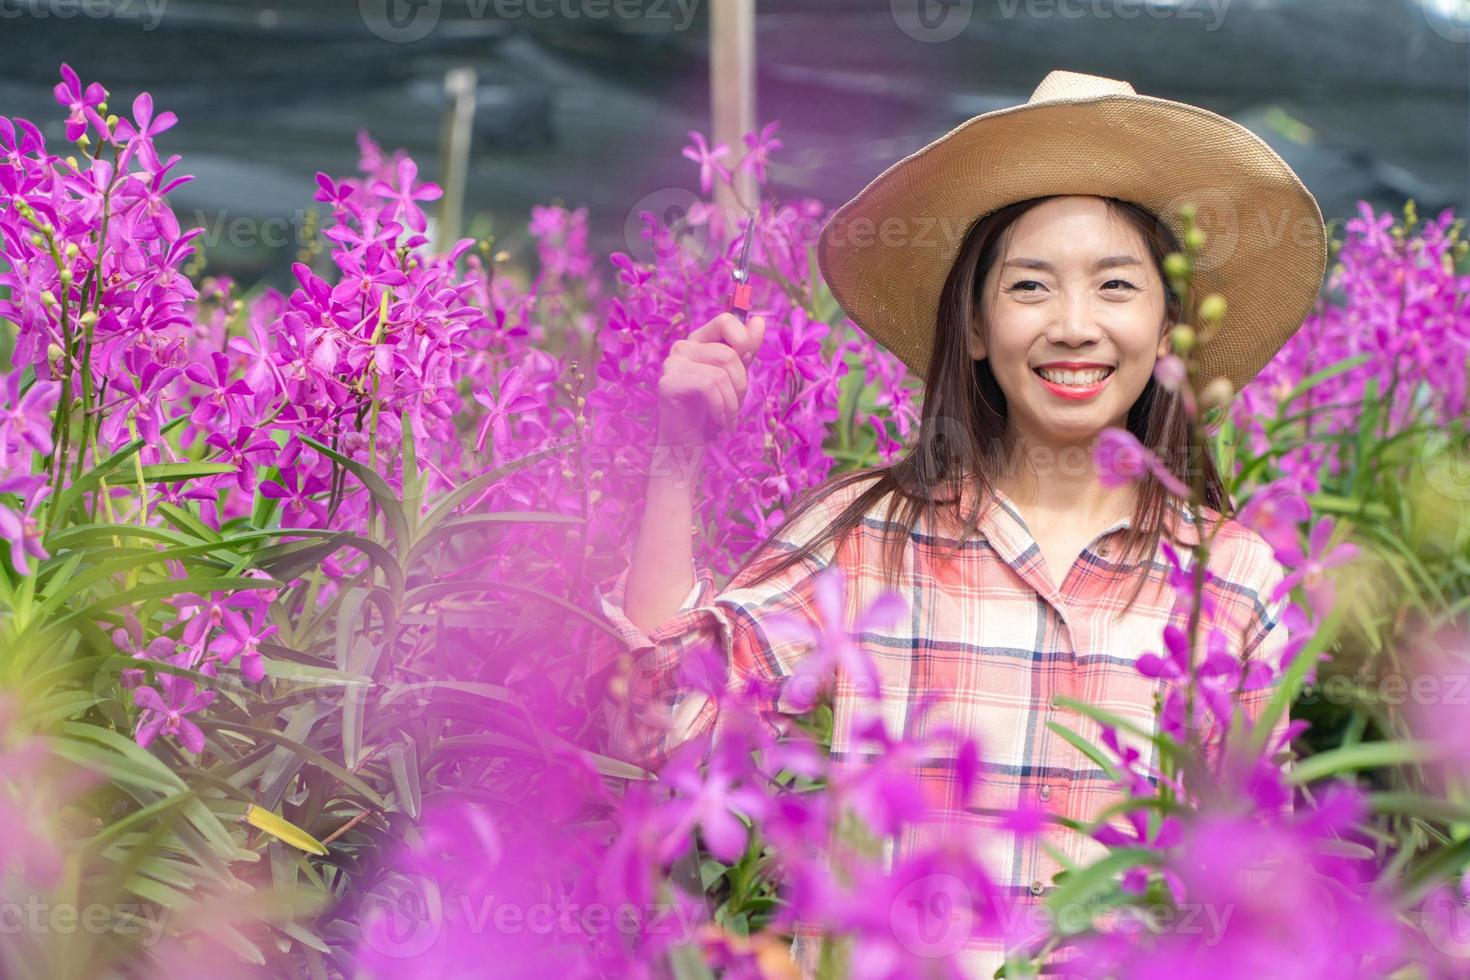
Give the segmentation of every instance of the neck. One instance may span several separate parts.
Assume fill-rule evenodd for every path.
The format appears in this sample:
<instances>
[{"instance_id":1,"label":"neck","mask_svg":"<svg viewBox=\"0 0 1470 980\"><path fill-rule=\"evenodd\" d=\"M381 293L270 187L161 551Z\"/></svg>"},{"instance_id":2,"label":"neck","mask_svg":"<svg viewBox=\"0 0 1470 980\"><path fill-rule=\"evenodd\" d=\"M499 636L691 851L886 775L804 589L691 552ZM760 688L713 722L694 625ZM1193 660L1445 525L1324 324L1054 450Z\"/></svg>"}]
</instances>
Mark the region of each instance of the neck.
<instances>
[{"instance_id":1,"label":"neck","mask_svg":"<svg viewBox=\"0 0 1470 980\"><path fill-rule=\"evenodd\" d=\"M993 480L1011 500L1035 518L1065 517L1090 523L1108 522L1132 514L1137 499L1135 483L1110 488L1099 481L1093 461L1093 436L1078 442L1040 442L1020 433L1008 433L1008 446L1004 464Z\"/></svg>"}]
</instances>

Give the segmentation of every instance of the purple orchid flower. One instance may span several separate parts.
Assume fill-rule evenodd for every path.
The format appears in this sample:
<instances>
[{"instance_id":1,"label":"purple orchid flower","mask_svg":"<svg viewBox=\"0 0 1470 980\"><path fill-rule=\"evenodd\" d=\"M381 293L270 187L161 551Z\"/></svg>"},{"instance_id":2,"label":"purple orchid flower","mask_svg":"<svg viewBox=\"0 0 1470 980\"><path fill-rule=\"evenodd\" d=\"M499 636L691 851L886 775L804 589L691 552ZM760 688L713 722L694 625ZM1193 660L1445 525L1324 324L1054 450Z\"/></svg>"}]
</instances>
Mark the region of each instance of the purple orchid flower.
<instances>
[{"instance_id":1,"label":"purple orchid flower","mask_svg":"<svg viewBox=\"0 0 1470 980\"><path fill-rule=\"evenodd\" d=\"M60 395L60 384L56 382L40 381L33 383L22 395L19 391L21 371L11 371L5 377L5 390L10 408L0 409L0 474L10 465L10 453L25 446L36 452L49 455L53 448L51 433L53 412Z\"/></svg>"},{"instance_id":2,"label":"purple orchid flower","mask_svg":"<svg viewBox=\"0 0 1470 980\"><path fill-rule=\"evenodd\" d=\"M100 83L92 82L83 89L78 75L68 64L63 63L60 69L63 80L54 87L55 100L70 111L66 121L66 139L75 142L85 133L89 124L94 127L102 138L107 138L107 127L95 107L105 101L108 94Z\"/></svg>"},{"instance_id":3,"label":"purple orchid flower","mask_svg":"<svg viewBox=\"0 0 1470 980\"><path fill-rule=\"evenodd\" d=\"M730 172L718 162L719 158L726 156L729 151L728 145L722 142L717 144L713 149L709 148L705 138L701 133L691 130L688 134L693 144L682 149L681 155L699 165L700 190L702 194L709 194L715 176L728 183Z\"/></svg>"},{"instance_id":4,"label":"purple orchid flower","mask_svg":"<svg viewBox=\"0 0 1470 980\"><path fill-rule=\"evenodd\" d=\"M392 202L387 216L390 221L400 220L408 227L423 233L427 227L425 215L414 202L438 200L444 192L436 183L426 182L415 187L414 182L417 176L417 166L412 159L405 157L397 163L397 188L383 180L374 181L370 186L372 192Z\"/></svg>"},{"instance_id":5,"label":"purple orchid flower","mask_svg":"<svg viewBox=\"0 0 1470 980\"><path fill-rule=\"evenodd\" d=\"M539 403L539 398L525 390L525 377L518 366L503 374L499 393L493 397L484 392L474 392L474 398L488 409L480 425L475 444L476 452L483 452L487 436L491 437L493 449L498 460L510 446L510 431L509 420L512 416L535 409Z\"/></svg>"},{"instance_id":6,"label":"purple orchid flower","mask_svg":"<svg viewBox=\"0 0 1470 980\"><path fill-rule=\"evenodd\" d=\"M1152 474L1171 492L1181 497L1188 497L1191 491L1158 458L1152 451L1145 447L1128 431L1109 426L1099 434L1094 446L1094 461L1100 482L1107 487L1121 486Z\"/></svg>"},{"instance_id":7,"label":"purple orchid flower","mask_svg":"<svg viewBox=\"0 0 1470 980\"><path fill-rule=\"evenodd\" d=\"M742 139L749 149L738 165L751 170L758 184L765 184L767 176L766 171L771 153L783 146L783 142L772 135L780 126L780 121L772 121L764 126L758 134L750 133L743 134Z\"/></svg>"},{"instance_id":8,"label":"purple orchid flower","mask_svg":"<svg viewBox=\"0 0 1470 980\"><path fill-rule=\"evenodd\" d=\"M126 144L118 160L118 169L125 169L131 156L135 153L149 172L159 171L160 164L152 143L153 138L174 126L177 121L176 115L170 111L165 111L154 117L152 97L145 91L136 97L133 104L133 120L120 119L114 135Z\"/></svg>"},{"instance_id":9,"label":"purple orchid flower","mask_svg":"<svg viewBox=\"0 0 1470 980\"><path fill-rule=\"evenodd\" d=\"M682 838L695 823L699 825L713 855L727 863L734 863L746 847L747 831L735 814L739 812L757 821L767 812L767 796L750 782L755 775L748 753L738 739L715 740L713 751L702 741L688 743L672 756L660 773L660 779L682 794L669 803L672 823L669 833ZM705 772L700 775L697 765L707 752L710 760Z\"/></svg>"},{"instance_id":10,"label":"purple orchid flower","mask_svg":"<svg viewBox=\"0 0 1470 980\"><path fill-rule=\"evenodd\" d=\"M1335 518L1329 515L1321 519L1311 530L1307 550L1304 554L1298 542L1290 542L1277 550L1276 557L1285 565L1294 569L1274 589L1271 595L1272 601L1278 600L1298 584L1303 584L1313 609L1323 613L1334 606L1336 593L1333 581L1326 573L1328 569L1342 566L1358 556L1359 550L1355 544L1345 541L1329 549L1328 545L1335 527Z\"/></svg>"},{"instance_id":11,"label":"purple orchid flower","mask_svg":"<svg viewBox=\"0 0 1470 980\"><path fill-rule=\"evenodd\" d=\"M188 716L202 710L212 703L216 695L214 691L198 689L192 681L172 674L160 674L158 678L162 693L152 687L142 686L134 689L134 703L142 709L135 738L139 745L146 748L159 735L176 738L188 751L199 753L205 748L205 737L201 729Z\"/></svg>"}]
</instances>

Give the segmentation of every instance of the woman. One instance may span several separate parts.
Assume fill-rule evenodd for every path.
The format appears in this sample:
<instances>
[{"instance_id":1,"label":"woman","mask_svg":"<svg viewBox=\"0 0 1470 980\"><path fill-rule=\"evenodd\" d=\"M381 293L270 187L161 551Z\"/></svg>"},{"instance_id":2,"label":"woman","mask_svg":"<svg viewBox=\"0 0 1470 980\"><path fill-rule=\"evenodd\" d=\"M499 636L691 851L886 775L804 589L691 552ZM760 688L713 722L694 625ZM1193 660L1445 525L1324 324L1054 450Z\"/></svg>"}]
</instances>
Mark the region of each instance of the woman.
<instances>
[{"instance_id":1,"label":"woman","mask_svg":"<svg viewBox=\"0 0 1470 980\"><path fill-rule=\"evenodd\" d=\"M823 277L849 317L925 379L923 416L917 442L899 463L837 476L807 495L722 593L706 568L691 567L694 480L654 475L632 564L598 586L597 598L627 647L602 654L621 666L627 698L610 716L615 752L650 768L720 719L716 701L677 689L676 672L690 650L711 642L724 652L734 686L754 677L770 683L770 716L802 709L789 684L812 644L769 627L783 613L818 628L815 576L830 567L841 573L850 624L887 586L898 589L910 611L894 626L864 629L860 642L878 668L878 699L840 675L833 699L833 765L861 765L864 747L850 743L853 722L877 710L894 736L915 737L949 724L979 741L982 778L962 800L951 759L927 760L922 776L931 803L966 816L990 874L1020 903L1042 903L1060 867L1044 844L1083 864L1106 853L1100 844L1068 830L1019 839L966 808L1030 806L1085 821L1119 797L1105 772L1046 726L1058 720L1096 740L1097 727L1054 706L1058 696L1086 701L1153 729L1159 683L1135 669L1139 654L1161 650L1163 627L1187 622L1170 584L1167 542L1187 568L1202 543L1207 548L1206 627L1221 626L1237 659L1276 665L1288 638L1271 593L1283 574L1264 539L1235 521L1208 452L1194 453L1180 395L1154 378L1175 324L1200 322L1168 285L1163 257L1181 249L1172 221L1184 202L1222 207L1223 228L1208 237L1194 272L1194 297L1222 292L1230 302L1222 330L1196 352L1202 376L1239 391L1299 326L1315 300L1325 268L1326 236L1316 201L1277 154L1239 125L1196 107L1135 94L1126 82L1055 70L1023 105L978 116L889 168L830 218L817 249ZM659 454L697 451L707 416L733 424L765 323L720 315L674 346L659 385ZM1092 466L1096 438L1107 427L1125 428L1185 481L1203 485L1203 528L1157 476L1115 487ZM816 958L813 936L800 932L794 953L809 975ZM1264 688L1239 693L1252 721L1272 692ZM975 970L994 970L1001 952L976 942ZM922 841L917 827L894 845L908 850ZM1153 757L1151 743L1124 734L1124 742Z\"/></svg>"}]
</instances>

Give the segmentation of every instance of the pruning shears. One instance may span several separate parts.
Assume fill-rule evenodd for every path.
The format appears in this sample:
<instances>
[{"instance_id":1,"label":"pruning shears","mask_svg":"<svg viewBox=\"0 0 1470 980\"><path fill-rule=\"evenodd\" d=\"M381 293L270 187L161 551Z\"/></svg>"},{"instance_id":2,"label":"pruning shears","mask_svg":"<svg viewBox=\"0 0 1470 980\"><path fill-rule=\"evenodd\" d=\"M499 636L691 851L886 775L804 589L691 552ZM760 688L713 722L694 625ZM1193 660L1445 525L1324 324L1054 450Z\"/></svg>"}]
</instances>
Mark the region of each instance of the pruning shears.
<instances>
[{"instance_id":1,"label":"pruning shears","mask_svg":"<svg viewBox=\"0 0 1470 980\"><path fill-rule=\"evenodd\" d=\"M726 312L733 313L743 323L747 323L750 309L753 290L750 281L750 255L758 216L756 211L748 211L748 221L738 261L730 273L733 283L727 302ZM711 440L717 435L720 427L712 420L707 423L707 432ZM725 343L722 337L720 342Z\"/></svg>"},{"instance_id":2,"label":"pruning shears","mask_svg":"<svg viewBox=\"0 0 1470 980\"><path fill-rule=\"evenodd\" d=\"M747 321L751 302L752 288L749 281L750 255L757 219L757 212L749 212L747 227L738 262L731 274L734 283L727 305L727 312L733 312L743 323Z\"/></svg>"}]
</instances>

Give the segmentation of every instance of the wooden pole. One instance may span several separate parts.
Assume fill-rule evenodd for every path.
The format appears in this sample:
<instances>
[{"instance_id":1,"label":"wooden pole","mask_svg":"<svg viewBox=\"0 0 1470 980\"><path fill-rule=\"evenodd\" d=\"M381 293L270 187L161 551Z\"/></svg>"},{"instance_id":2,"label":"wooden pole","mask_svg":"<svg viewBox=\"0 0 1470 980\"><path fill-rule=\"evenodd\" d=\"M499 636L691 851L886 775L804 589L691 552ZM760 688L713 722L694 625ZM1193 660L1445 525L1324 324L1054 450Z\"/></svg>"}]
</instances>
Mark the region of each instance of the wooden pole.
<instances>
[{"instance_id":1,"label":"wooden pole","mask_svg":"<svg viewBox=\"0 0 1470 980\"><path fill-rule=\"evenodd\" d=\"M470 146L476 102L477 72L471 67L455 67L445 74L445 91L448 99L441 136L441 185L443 189L434 246L437 251L445 251L460 237Z\"/></svg>"},{"instance_id":2,"label":"wooden pole","mask_svg":"<svg viewBox=\"0 0 1470 980\"><path fill-rule=\"evenodd\" d=\"M710 20L710 82L713 129L713 144L726 143L731 149L724 162L732 167L748 150L740 137L756 127L754 0L712 0ZM737 175L734 182L740 200L753 207L757 198L757 187L752 173L746 168ZM715 201L731 219L743 214L745 206L723 185L716 185Z\"/></svg>"}]
</instances>

